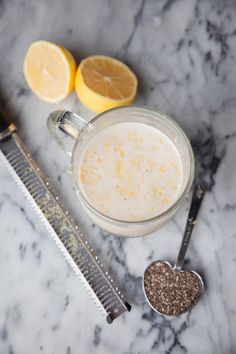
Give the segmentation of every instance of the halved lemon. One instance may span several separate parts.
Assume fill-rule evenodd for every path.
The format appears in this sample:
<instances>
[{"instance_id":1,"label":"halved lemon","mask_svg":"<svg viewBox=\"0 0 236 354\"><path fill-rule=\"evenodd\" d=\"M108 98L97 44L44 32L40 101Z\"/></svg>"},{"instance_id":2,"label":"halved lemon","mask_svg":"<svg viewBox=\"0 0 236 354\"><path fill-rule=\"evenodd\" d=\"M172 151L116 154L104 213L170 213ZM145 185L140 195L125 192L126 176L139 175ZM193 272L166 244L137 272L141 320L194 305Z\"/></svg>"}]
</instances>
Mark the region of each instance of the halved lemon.
<instances>
[{"instance_id":1,"label":"halved lemon","mask_svg":"<svg viewBox=\"0 0 236 354\"><path fill-rule=\"evenodd\" d=\"M74 78L76 70L76 63L71 53L65 48L50 42L41 40L32 43L28 49L24 61L24 74L27 82L33 92L42 99L49 102L58 102L65 98L72 91L74 84Z\"/></svg>"},{"instance_id":2,"label":"halved lemon","mask_svg":"<svg viewBox=\"0 0 236 354\"><path fill-rule=\"evenodd\" d=\"M134 73L130 69L129 67L120 61L108 56L96 55L82 60L77 70L75 78L75 89L79 98L83 104L91 110L98 113L112 108L131 104L135 97L137 90L137 79Z\"/></svg>"}]
</instances>

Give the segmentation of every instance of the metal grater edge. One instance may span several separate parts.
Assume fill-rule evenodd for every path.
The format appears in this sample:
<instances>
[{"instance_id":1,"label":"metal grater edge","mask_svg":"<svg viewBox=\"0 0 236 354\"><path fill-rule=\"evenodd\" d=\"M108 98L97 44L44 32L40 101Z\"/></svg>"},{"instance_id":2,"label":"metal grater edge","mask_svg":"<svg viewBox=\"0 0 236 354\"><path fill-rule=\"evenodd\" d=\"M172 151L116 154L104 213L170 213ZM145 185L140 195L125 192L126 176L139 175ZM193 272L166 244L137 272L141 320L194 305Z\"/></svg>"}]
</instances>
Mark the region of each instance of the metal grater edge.
<instances>
[{"instance_id":1,"label":"metal grater edge","mask_svg":"<svg viewBox=\"0 0 236 354\"><path fill-rule=\"evenodd\" d=\"M64 245L58 237L54 230L46 218L44 214L39 208L36 202L14 169L9 163L9 162L2 152L3 160L16 181L25 194L27 198L31 203L34 209L41 219L52 237L66 259L72 268L79 277L82 283L90 294L97 305L104 315L107 315L107 320L109 324L117 317L112 317L107 311L104 307L94 291L89 284L86 278L80 270L68 251L66 249ZM109 285L116 297L118 301L122 304L124 309L121 313L125 312L127 310L129 311L131 307L123 298L122 294L114 284L113 280L108 273L103 271L103 266L101 262L97 256L95 256L93 251L86 240L81 239L81 236L84 237L80 231L80 235L78 235L78 227L71 218L68 217L68 213L64 211L64 210L57 196L55 196L51 188L49 188L49 183L47 182L39 169L36 164L27 152L23 146L20 140L16 134L12 134L15 142L34 172L41 181L49 190L51 195L59 206L64 215L67 219L73 229L77 232L77 236L82 243L86 250L90 255L96 263L98 267L104 278Z\"/></svg>"}]
</instances>

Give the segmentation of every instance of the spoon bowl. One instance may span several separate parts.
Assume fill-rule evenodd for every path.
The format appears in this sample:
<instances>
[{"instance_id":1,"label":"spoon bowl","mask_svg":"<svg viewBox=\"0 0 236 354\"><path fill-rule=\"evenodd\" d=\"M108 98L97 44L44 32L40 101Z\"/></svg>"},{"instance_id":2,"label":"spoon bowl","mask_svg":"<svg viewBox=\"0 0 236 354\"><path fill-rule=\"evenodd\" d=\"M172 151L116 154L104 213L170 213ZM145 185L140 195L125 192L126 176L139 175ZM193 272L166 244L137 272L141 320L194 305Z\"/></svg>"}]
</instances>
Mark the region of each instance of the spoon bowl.
<instances>
[{"instance_id":1,"label":"spoon bowl","mask_svg":"<svg viewBox=\"0 0 236 354\"><path fill-rule=\"evenodd\" d=\"M161 315L174 316L182 314L192 309L197 304L200 299L204 289L204 284L202 278L197 272L190 270L176 270L168 261L158 260L150 264L144 273L143 282L143 289L147 301L154 311Z\"/></svg>"}]
</instances>

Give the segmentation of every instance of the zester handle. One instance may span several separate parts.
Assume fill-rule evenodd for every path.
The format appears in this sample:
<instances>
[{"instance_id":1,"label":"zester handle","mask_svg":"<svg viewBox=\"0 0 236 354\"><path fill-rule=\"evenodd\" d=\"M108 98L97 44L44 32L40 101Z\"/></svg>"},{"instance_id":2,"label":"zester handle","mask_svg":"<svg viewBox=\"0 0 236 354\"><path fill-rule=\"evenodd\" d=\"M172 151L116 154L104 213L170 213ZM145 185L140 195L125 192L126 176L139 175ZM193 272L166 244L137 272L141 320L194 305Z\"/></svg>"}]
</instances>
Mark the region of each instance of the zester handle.
<instances>
[{"instance_id":1,"label":"zester handle","mask_svg":"<svg viewBox=\"0 0 236 354\"><path fill-rule=\"evenodd\" d=\"M6 115L0 107L0 141L5 139L6 138L10 135L12 134L12 132L16 131L16 128L14 124L8 121L8 118L7 120Z\"/></svg>"}]
</instances>

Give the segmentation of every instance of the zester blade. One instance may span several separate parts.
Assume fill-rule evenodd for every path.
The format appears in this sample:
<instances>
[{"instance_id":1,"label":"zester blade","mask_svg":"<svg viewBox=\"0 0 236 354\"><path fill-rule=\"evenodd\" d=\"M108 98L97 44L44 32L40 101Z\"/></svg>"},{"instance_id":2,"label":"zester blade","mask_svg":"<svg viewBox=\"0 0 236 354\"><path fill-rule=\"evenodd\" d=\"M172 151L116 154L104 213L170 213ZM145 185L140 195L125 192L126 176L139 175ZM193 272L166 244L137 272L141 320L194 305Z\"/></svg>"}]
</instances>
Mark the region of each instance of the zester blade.
<instances>
[{"instance_id":1,"label":"zester blade","mask_svg":"<svg viewBox=\"0 0 236 354\"><path fill-rule=\"evenodd\" d=\"M122 294L107 271L104 268L99 258L95 255L93 250L89 245L84 234L64 209L57 196L33 160L27 152L20 139L16 133L12 133L0 139L0 155L9 170L27 197L31 202L38 215L40 216L52 237L70 265L75 272L80 278L83 284L90 294L99 308L106 317L108 323L110 323L116 318L126 311L130 311L131 307L125 300Z\"/></svg>"}]
</instances>

